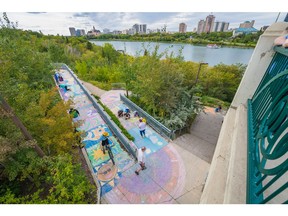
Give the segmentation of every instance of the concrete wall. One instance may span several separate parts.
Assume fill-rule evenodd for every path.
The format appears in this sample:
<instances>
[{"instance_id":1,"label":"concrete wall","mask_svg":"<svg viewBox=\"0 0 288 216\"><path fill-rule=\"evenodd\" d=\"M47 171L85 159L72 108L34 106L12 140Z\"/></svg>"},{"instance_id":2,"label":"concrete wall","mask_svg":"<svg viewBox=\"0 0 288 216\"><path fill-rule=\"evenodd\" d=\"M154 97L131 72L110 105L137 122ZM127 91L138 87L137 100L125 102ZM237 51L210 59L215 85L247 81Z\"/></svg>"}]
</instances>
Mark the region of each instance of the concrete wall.
<instances>
[{"instance_id":1,"label":"concrete wall","mask_svg":"<svg viewBox=\"0 0 288 216\"><path fill-rule=\"evenodd\" d=\"M251 57L244 75L231 105L232 107L237 107L241 104L246 104L248 98L251 98L256 90L272 59L275 52L273 50L274 45L273 44L274 40L281 35L288 32L284 30L288 27L288 22L278 22L280 23L275 23L268 28L260 37L258 41L257 45Z\"/></svg>"},{"instance_id":2,"label":"concrete wall","mask_svg":"<svg viewBox=\"0 0 288 216\"><path fill-rule=\"evenodd\" d=\"M273 57L274 53L273 49L274 45L274 40L282 34L288 34L285 30L288 26L288 22L284 23L275 23L268 28L260 38L250 60L247 68L231 105L224 119L210 168L209 172L200 202L200 203L205 204L235 203L242 204L246 203L246 190L247 160L247 106L246 108L247 99L252 97L263 77Z\"/></svg>"}]
</instances>

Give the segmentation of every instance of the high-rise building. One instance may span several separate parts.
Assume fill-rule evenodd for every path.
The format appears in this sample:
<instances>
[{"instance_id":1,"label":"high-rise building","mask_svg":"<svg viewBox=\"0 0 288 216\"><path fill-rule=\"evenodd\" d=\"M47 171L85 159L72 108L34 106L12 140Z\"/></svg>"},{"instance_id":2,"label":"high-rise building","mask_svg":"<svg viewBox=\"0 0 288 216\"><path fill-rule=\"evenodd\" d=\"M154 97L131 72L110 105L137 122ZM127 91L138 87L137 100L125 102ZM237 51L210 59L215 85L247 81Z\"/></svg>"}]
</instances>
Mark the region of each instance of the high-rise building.
<instances>
[{"instance_id":1,"label":"high-rise building","mask_svg":"<svg viewBox=\"0 0 288 216\"><path fill-rule=\"evenodd\" d=\"M229 23L228 22L224 22L223 32L224 32L228 31L229 25Z\"/></svg>"},{"instance_id":2,"label":"high-rise building","mask_svg":"<svg viewBox=\"0 0 288 216\"><path fill-rule=\"evenodd\" d=\"M223 32L228 31L229 23L225 22L221 22L217 21L218 22L214 22L213 30L211 31L216 32Z\"/></svg>"},{"instance_id":3,"label":"high-rise building","mask_svg":"<svg viewBox=\"0 0 288 216\"><path fill-rule=\"evenodd\" d=\"M132 30L133 28L135 30L135 34L138 33L139 33L139 24L135 24L132 26Z\"/></svg>"},{"instance_id":4,"label":"high-rise building","mask_svg":"<svg viewBox=\"0 0 288 216\"><path fill-rule=\"evenodd\" d=\"M220 32L221 30L221 22L218 21L214 23L213 30L211 31L216 32Z\"/></svg>"},{"instance_id":5,"label":"high-rise building","mask_svg":"<svg viewBox=\"0 0 288 216\"><path fill-rule=\"evenodd\" d=\"M103 32L105 34L107 34L111 31L109 29L105 28L104 27Z\"/></svg>"},{"instance_id":6,"label":"high-rise building","mask_svg":"<svg viewBox=\"0 0 288 216\"><path fill-rule=\"evenodd\" d=\"M252 22L248 21L244 21L246 22L240 24L239 28L253 28L255 21L255 20L250 21Z\"/></svg>"},{"instance_id":7,"label":"high-rise building","mask_svg":"<svg viewBox=\"0 0 288 216\"><path fill-rule=\"evenodd\" d=\"M179 33L186 33L187 25L184 23L180 23L179 26Z\"/></svg>"},{"instance_id":8,"label":"high-rise building","mask_svg":"<svg viewBox=\"0 0 288 216\"><path fill-rule=\"evenodd\" d=\"M137 33L142 34L146 34L147 32L147 24L134 24L132 27L132 28L134 32L135 35Z\"/></svg>"},{"instance_id":9,"label":"high-rise building","mask_svg":"<svg viewBox=\"0 0 288 216\"><path fill-rule=\"evenodd\" d=\"M71 36L76 36L76 31L74 27L69 27L69 29Z\"/></svg>"},{"instance_id":10,"label":"high-rise building","mask_svg":"<svg viewBox=\"0 0 288 216\"><path fill-rule=\"evenodd\" d=\"M288 13L287 13L284 19L284 22L288 22Z\"/></svg>"},{"instance_id":11,"label":"high-rise building","mask_svg":"<svg viewBox=\"0 0 288 216\"><path fill-rule=\"evenodd\" d=\"M85 30L83 29L77 29L76 32L76 36L81 36L85 35Z\"/></svg>"},{"instance_id":12,"label":"high-rise building","mask_svg":"<svg viewBox=\"0 0 288 216\"><path fill-rule=\"evenodd\" d=\"M206 18L204 29L205 34L206 33L209 33L213 31L214 22L215 20L215 16L213 15L208 15Z\"/></svg>"},{"instance_id":13,"label":"high-rise building","mask_svg":"<svg viewBox=\"0 0 288 216\"><path fill-rule=\"evenodd\" d=\"M139 33L142 34L146 34L147 30L147 24L140 24L139 27Z\"/></svg>"},{"instance_id":14,"label":"high-rise building","mask_svg":"<svg viewBox=\"0 0 288 216\"><path fill-rule=\"evenodd\" d=\"M201 34L204 30L205 22L204 20L200 20L198 23L197 32L197 34Z\"/></svg>"}]
</instances>

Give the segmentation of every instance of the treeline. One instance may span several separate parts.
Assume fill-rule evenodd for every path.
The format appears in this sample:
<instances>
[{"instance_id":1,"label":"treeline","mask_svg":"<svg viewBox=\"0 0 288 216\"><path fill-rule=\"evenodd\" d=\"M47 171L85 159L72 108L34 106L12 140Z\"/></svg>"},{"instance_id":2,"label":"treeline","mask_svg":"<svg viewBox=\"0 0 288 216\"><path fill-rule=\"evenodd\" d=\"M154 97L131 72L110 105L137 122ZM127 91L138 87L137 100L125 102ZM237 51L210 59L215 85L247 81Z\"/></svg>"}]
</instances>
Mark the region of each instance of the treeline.
<instances>
[{"instance_id":1,"label":"treeline","mask_svg":"<svg viewBox=\"0 0 288 216\"><path fill-rule=\"evenodd\" d=\"M248 47L255 47L258 40L260 36L263 32L259 32L255 34L241 35L236 36L232 37L232 32L219 32L203 33L199 34L191 32L183 33L173 33L175 34L162 33L140 34L130 35L118 34L120 35L108 34L102 34L98 36L89 39L106 40L119 40L142 41L165 42L177 42L193 44L203 44L203 45L211 43L215 43L219 45L235 46Z\"/></svg>"},{"instance_id":2,"label":"treeline","mask_svg":"<svg viewBox=\"0 0 288 216\"><path fill-rule=\"evenodd\" d=\"M67 113L70 104L64 104L59 95L52 77L53 73L52 62L73 60L68 53L73 51L73 43L66 44L65 38L49 36L44 36L39 33L17 30L15 26L4 13L0 23L0 75L1 79L0 86L0 190L0 203L86 203L96 203L96 188L90 181L81 165L81 159L78 146L80 134L75 132L71 117ZM19 126L14 124L12 120L14 115L4 107L5 100L27 129L33 139L29 139L21 133ZM46 155L37 154L33 147L39 147ZM82 39L73 42L80 44Z\"/></svg>"}]
</instances>

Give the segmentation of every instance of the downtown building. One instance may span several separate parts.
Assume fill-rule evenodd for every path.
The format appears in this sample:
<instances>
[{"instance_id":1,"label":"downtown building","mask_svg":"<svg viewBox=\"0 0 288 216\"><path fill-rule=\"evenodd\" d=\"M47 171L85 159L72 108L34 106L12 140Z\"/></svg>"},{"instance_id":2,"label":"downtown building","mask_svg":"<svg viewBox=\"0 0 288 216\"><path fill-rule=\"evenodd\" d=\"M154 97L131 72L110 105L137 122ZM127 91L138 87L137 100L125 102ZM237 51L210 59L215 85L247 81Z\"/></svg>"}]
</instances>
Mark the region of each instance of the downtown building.
<instances>
[{"instance_id":1,"label":"downtown building","mask_svg":"<svg viewBox=\"0 0 288 216\"><path fill-rule=\"evenodd\" d=\"M200 20L198 23L197 33L200 34L204 32L204 33L208 33L213 32L214 24L215 20L215 16L213 15L209 15L207 16L205 22L204 20Z\"/></svg>"},{"instance_id":2,"label":"downtown building","mask_svg":"<svg viewBox=\"0 0 288 216\"><path fill-rule=\"evenodd\" d=\"M215 20L215 16L213 15L208 15L206 18L205 24L204 27L204 31L205 33L209 33L213 31L214 24Z\"/></svg>"},{"instance_id":3,"label":"downtown building","mask_svg":"<svg viewBox=\"0 0 288 216\"><path fill-rule=\"evenodd\" d=\"M147 32L147 24L135 24L132 26L133 32L133 34L146 34Z\"/></svg>"},{"instance_id":4,"label":"downtown building","mask_svg":"<svg viewBox=\"0 0 288 216\"><path fill-rule=\"evenodd\" d=\"M186 33L187 27L188 26L184 23L180 23L179 26L179 33Z\"/></svg>"},{"instance_id":5,"label":"downtown building","mask_svg":"<svg viewBox=\"0 0 288 216\"><path fill-rule=\"evenodd\" d=\"M73 27L69 27L70 35L73 36L81 36L85 35L85 30L83 29L77 29L77 30Z\"/></svg>"},{"instance_id":6,"label":"downtown building","mask_svg":"<svg viewBox=\"0 0 288 216\"><path fill-rule=\"evenodd\" d=\"M70 35L72 36L76 36L76 29L73 27L69 27Z\"/></svg>"},{"instance_id":7,"label":"downtown building","mask_svg":"<svg viewBox=\"0 0 288 216\"><path fill-rule=\"evenodd\" d=\"M253 28L255 21L255 20L250 21L252 22L248 21L244 21L246 22L240 24L239 28Z\"/></svg>"},{"instance_id":8,"label":"downtown building","mask_svg":"<svg viewBox=\"0 0 288 216\"><path fill-rule=\"evenodd\" d=\"M220 22L218 21L214 23L213 32L224 32L228 31L229 25L229 23L227 22Z\"/></svg>"}]
</instances>

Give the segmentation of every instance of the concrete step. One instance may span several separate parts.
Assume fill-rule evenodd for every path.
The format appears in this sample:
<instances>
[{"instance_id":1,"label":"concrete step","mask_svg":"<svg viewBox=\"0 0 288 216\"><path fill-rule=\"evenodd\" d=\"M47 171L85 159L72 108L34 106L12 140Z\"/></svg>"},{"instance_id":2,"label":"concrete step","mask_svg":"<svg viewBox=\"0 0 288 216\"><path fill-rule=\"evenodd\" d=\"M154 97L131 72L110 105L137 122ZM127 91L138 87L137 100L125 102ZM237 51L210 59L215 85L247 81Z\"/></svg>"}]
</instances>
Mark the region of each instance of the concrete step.
<instances>
[{"instance_id":1,"label":"concrete step","mask_svg":"<svg viewBox=\"0 0 288 216\"><path fill-rule=\"evenodd\" d=\"M227 178L228 174L229 162L231 154L231 145L233 138L235 124L236 110L231 108L230 108L225 116L223 124L220 133L215 151L211 164L209 172L201 198L200 203L205 204L213 203L214 204L221 204L224 202L224 198L226 187Z\"/></svg>"}]
</instances>

